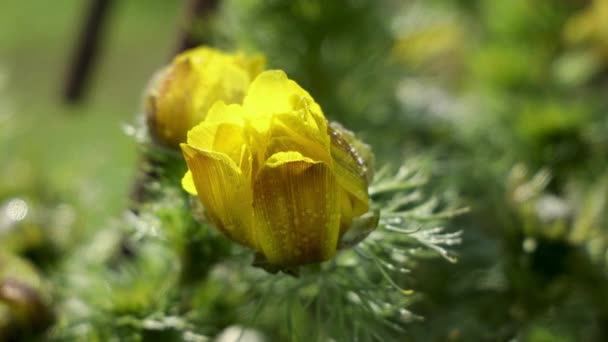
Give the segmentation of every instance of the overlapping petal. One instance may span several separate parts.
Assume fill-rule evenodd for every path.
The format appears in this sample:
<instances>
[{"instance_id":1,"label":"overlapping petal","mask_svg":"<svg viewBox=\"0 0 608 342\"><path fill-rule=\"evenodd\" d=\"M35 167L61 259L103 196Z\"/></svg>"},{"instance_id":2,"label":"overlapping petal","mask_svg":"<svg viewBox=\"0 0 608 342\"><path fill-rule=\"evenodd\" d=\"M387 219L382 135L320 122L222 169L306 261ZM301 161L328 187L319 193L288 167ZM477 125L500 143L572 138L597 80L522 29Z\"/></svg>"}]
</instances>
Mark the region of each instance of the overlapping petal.
<instances>
[{"instance_id":1,"label":"overlapping petal","mask_svg":"<svg viewBox=\"0 0 608 342\"><path fill-rule=\"evenodd\" d=\"M300 115L292 113L285 113L283 114L278 114L272 117L269 130L265 156L267 158L278 152L285 151L297 151L306 157L310 158L317 161L324 161L327 165L331 165L330 145L327 133L326 131L321 131L314 125L302 119Z\"/></svg>"},{"instance_id":2,"label":"overlapping petal","mask_svg":"<svg viewBox=\"0 0 608 342\"><path fill-rule=\"evenodd\" d=\"M182 144L181 148L189 169L192 173L192 181L197 191L198 197L205 208L208 217L227 237L246 246L256 249L257 245L253 229L253 201L252 190L248 181L234 161L225 154L200 150L187 144Z\"/></svg>"},{"instance_id":3,"label":"overlapping petal","mask_svg":"<svg viewBox=\"0 0 608 342\"><path fill-rule=\"evenodd\" d=\"M329 166L322 162L316 162L296 152L278 152L270 158L259 173L254 185L254 208L257 236L262 251L270 263L277 265L295 265L326 260L333 256L336 250L339 232L340 216L339 204L336 199L337 190L335 180Z\"/></svg>"},{"instance_id":4,"label":"overlapping petal","mask_svg":"<svg viewBox=\"0 0 608 342\"><path fill-rule=\"evenodd\" d=\"M303 89L295 82L287 78L286 74L282 71L278 70L272 70L261 73L252 83L243 102L243 107L246 112L250 114L252 124L254 128L261 132L269 130L271 117L276 114L287 113L295 113L299 115L301 120L305 123L316 128L317 131L325 133L327 128L326 120L320 107L313 99L308 92Z\"/></svg>"}]
</instances>

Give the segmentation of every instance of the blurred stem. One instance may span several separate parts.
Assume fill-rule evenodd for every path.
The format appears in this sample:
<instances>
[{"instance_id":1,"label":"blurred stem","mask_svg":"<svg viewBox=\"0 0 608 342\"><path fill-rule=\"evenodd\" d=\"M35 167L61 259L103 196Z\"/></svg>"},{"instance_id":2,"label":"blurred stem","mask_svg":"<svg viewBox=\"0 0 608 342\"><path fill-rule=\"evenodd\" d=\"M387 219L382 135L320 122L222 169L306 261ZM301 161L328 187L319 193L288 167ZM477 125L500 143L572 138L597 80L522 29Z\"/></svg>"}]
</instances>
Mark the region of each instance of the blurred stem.
<instances>
[{"instance_id":1,"label":"blurred stem","mask_svg":"<svg viewBox=\"0 0 608 342\"><path fill-rule=\"evenodd\" d=\"M83 20L82 25L73 55L70 61L69 68L64 89L64 100L69 103L75 103L82 99L90 78L91 70L97 57L102 34L106 23L113 0L90 0L86 15Z\"/></svg>"},{"instance_id":2,"label":"blurred stem","mask_svg":"<svg viewBox=\"0 0 608 342\"><path fill-rule=\"evenodd\" d=\"M207 17L219 7L220 0L187 0L183 16L180 21L181 25L179 34L178 35L175 49L170 57L172 59L174 55L176 55L186 50L206 42L205 37L201 37L195 34L194 28L198 20L202 18Z\"/></svg>"},{"instance_id":3,"label":"blurred stem","mask_svg":"<svg viewBox=\"0 0 608 342\"><path fill-rule=\"evenodd\" d=\"M158 170L163 167L164 163L157 158L155 158L149 153L144 152L139 157L137 162L135 178L130 193L130 210L137 214L139 211L139 206L147 201L151 196L149 188L149 184L154 181L158 180L159 176Z\"/></svg>"}]
</instances>

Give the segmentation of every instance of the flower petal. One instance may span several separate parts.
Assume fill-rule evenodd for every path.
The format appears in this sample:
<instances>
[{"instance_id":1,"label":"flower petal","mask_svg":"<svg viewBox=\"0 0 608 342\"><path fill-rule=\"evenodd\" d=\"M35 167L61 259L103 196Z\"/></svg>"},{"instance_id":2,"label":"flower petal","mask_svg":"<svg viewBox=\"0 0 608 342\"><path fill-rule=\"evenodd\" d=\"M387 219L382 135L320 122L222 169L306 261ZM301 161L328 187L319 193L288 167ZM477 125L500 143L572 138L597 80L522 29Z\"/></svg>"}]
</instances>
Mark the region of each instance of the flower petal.
<instances>
[{"instance_id":1,"label":"flower petal","mask_svg":"<svg viewBox=\"0 0 608 342\"><path fill-rule=\"evenodd\" d=\"M296 82L287 78L286 74L280 70L272 70L263 72L251 83L246 96L243 101L243 106L246 112L254 115L253 126L259 131L266 131L270 123L270 116L273 114L288 113L296 111L301 113L304 120L313 122L321 132L326 131L327 124L323 113L319 105L315 102L310 94L299 86Z\"/></svg>"},{"instance_id":2,"label":"flower petal","mask_svg":"<svg viewBox=\"0 0 608 342\"><path fill-rule=\"evenodd\" d=\"M227 105L222 101L218 101L210 109L205 120L199 123L188 132L187 139L187 144L203 150L212 149L216 139L215 137L217 125L222 123L229 124L242 128L244 124L242 109L238 104Z\"/></svg>"},{"instance_id":3,"label":"flower petal","mask_svg":"<svg viewBox=\"0 0 608 342\"><path fill-rule=\"evenodd\" d=\"M193 178L192 173L189 169L183 177L181 182L182 186L189 194L197 196L197 191L194 182Z\"/></svg>"},{"instance_id":4,"label":"flower petal","mask_svg":"<svg viewBox=\"0 0 608 342\"><path fill-rule=\"evenodd\" d=\"M236 105L226 105L222 102L217 102L211 109L207 118L188 132L188 145L203 151L211 151L225 154L231 158L239 167L242 167L241 163L243 154L243 149L247 144L244 128L244 123L240 106Z\"/></svg>"},{"instance_id":5,"label":"flower petal","mask_svg":"<svg viewBox=\"0 0 608 342\"><path fill-rule=\"evenodd\" d=\"M205 122L227 122L243 126L244 122L244 114L242 108L239 104L227 104L223 101L216 101L213 105L209 110L205 118Z\"/></svg>"},{"instance_id":6,"label":"flower petal","mask_svg":"<svg viewBox=\"0 0 608 342\"><path fill-rule=\"evenodd\" d=\"M298 151L303 155L317 161L322 161L331 166L330 143L330 138L326 129L320 131L316 124L304 121L295 113L285 113L273 116L269 130L268 145L264 156L268 157L278 152L285 151Z\"/></svg>"},{"instance_id":7,"label":"flower petal","mask_svg":"<svg viewBox=\"0 0 608 342\"><path fill-rule=\"evenodd\" d=\"M333 161L333 169L338 185L350 195L351 208L353 217L360 216L369 210L369 198L367 190L368 186L367 173L367 166L364 159L354 147L347 139L341 131L330 126L331 144L331 154ZM342 199L343 205L343 209L347 207Z\"/></svg>"},{"instance_id":8,"label":"flower petal","mask_svg":"<svg viewBox=\"0 0 608 342\"><path fill-rule=\"evenodd\" d=\"M220 230L230 239L255 249L257 245L252 229L253 225L252 193L249 181L230 157L225 154L201 150L186 144L181 144L182 151L192 175L192 179L200 200L205 208L207 216L215 225Z\"/></svg>"},{"instance_id":9,"label":"flower petal","mask_svg":"<svg viewBox=\"0 0 608 342\"><path fill-rule=\"evenodd\" d=\"M148 119L152 134L155 138L165 142L171 146L176 146L181 142L185 141L186 133L191 126L191 121L189 116L196 111L194 102L192 100L196 91L195 82L195 78L190 76L193 68L191 64L185 61L176 64L172 67L165 70L159 80L153 95L149 100L148 106L149 110Z\"/></svg>"},{"instance_id":10,"label":"flower petal","mask_svg":"<svg viewBox=\"0 0 608 342\"><path fill-rule=\"evenodd\" d=\"M200 109L198 114L194 117L191 126L196 124L203 119L213 104L218 100L222 100L228 103L240 103L243 98L252 78L247 65L243 65L240 60L232 55L207 47L200 47L189 51L177 57L175 63L189 63L194 71L190 73L194 79L193 88L196 92L191 99L196 108ZM176 90L183 91L183 87Z\"/></svg>"},{"instance_id":11,"label":"flower petal","mask_svg":"<svg viewBox=\"0 0 608 342\"><path fill-rule=\"evenodd\" d=\"M353 215L353 203L351 195L343 189L338 189L338 200L340 204L341 215L340 226L340 237L351 227L351 224L355 215Z\"/></svg>"},{"instance_id":12,"label":"flower petal","mask_svg":"<svg viewBox=\"0 0 608 342\"><path fill-rule=\"evenodd\" d=\"M338 239L340 220L340 205L336 199L337 190L334 177L329 166L322 162L317 162L303 156L297 152L280 152L270 157L259 174L254 185L254 204L256 237L263 253L271 264L280 265L296 265L327 260L335 254Z\"/></svg>"}]
</instances>

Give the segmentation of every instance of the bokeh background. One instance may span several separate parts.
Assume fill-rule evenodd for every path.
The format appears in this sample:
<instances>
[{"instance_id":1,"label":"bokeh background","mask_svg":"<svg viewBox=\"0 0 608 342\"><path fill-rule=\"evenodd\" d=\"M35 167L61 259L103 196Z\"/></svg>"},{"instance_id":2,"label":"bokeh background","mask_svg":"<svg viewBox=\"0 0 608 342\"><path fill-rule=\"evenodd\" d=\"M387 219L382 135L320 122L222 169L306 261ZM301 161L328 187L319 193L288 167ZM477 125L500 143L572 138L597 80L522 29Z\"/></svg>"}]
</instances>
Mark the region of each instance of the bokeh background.
<instances>
[{"instance_id":1,"label":"bokeh background","mask_svg":"<svg viewBox=\"0 0 608 342\"><path fill-rule=\"evenodd\" d=\"M132 322L102 333L101 325L121 319L120 309L90 305L99 315L84 315L75 324L74 303L65 303L73 283L64 280L83 256L82 246L120 219L128 205L141 154L133 133L139 119L144 88L155 71L168 62L179 48L186 30L194 41L234 51L265 53L269 67L282 69L312 94L330 119L340 121L373 146L378 164L399 164L410 158L423 159L431 172L429 191L456 205L470 207L469 213L450 219L447 226L465 231L463 243L452 248L460 260L455 265L438 258L420 260L408 283L421 296L407 309L425 319L409 323L395 340L440 341L606 341L608 334L608 0L438 0L376 1L354 0L224 0L189 23L188 1L112 1L89 77L79 101L66 100L65 89L89 3L75 0L48 2L4 0L0 6L0 283L6 288L9 279L20 279L39 294L27 294L21 303L0 296L0 337L18 333L34 340L69 340L78 336L143 340L160 336ZM198 301L209 326L202 333L213 337L236 320L233 312L240 301ZM144 317L153 298L142 271L138 299L128 311ZM267 324L259 329L277 340L290 338ZM107 238L122 248L121 259L132 252L119 238ZM221 297L221 291L206 284L208 298ZM153 265L152 251L138 256Z\"/></svg>"}]
</instances>

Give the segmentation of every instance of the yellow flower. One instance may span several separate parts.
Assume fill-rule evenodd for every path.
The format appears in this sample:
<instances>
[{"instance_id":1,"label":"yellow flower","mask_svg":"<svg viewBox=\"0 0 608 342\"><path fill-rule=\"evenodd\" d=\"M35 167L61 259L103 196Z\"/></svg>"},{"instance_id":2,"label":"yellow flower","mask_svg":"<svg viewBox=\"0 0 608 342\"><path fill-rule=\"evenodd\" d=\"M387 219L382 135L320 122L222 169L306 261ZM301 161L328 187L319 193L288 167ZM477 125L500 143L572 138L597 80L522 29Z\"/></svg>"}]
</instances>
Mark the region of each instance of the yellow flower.
<instances>
[{"instance_id":1,"label":"yellow flower","mask_svg":"<svg viewBox=\"0 0 608 342\"><path fill-rule=\"evenodd\" d=\"M183 187L192 194L197 195L205 208L207 216L218 229L230 239L258 251L271 265L292 266L327 260L335 254L339 239L349 228L353 219L368 211L368 165L352 141L353 137L336 126L329 126L320 107L306 91L280 71L267 71L260 74L252 83L242 105L217 102L209 111L205 119L188 133L187 144L180 144L189 169L183 180Z\"/></svg>"},{"instance_id":2,"label":"yellow flower","mask_svg":"<svg viewBox=\"0 0 608 342\"><path fill-rule=\"evenodd\" d=\"M571 44L577 44L586 43L590 45L592 52L603 58L608 59L608 0L593 0L585 9L569 18L565 25L564 32L565 41Z\"/></svg>"},{"instance_id":3,"label":"yellow flower","mask_svg":"<svg viewBox=\"0 0 608 342\"><path fill-rule=\"evenodd\" d=\"M192 127L202 121L212 104L219 100L229 103L241 103L248 87L251 82L264 68L265 61L262 56L247 57L242 54L230 54L214 49L206 47L199 47L185 52L177 56L169 66L160 72L148 93L145 104L148 124L152 137L158 142L169 147L178 148L179 144L186 141L186 134Z\"/></svg>"}]
</instances>

